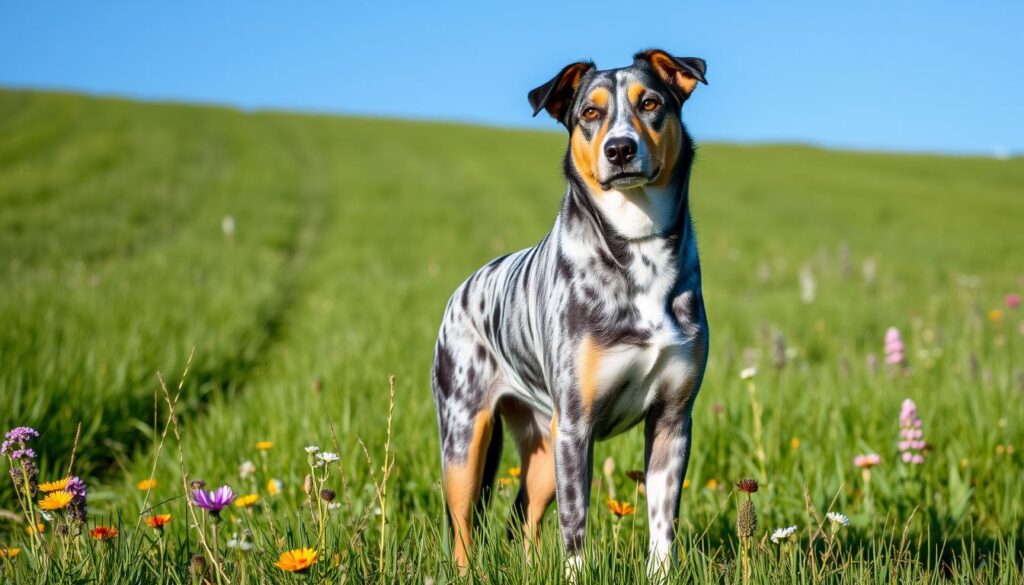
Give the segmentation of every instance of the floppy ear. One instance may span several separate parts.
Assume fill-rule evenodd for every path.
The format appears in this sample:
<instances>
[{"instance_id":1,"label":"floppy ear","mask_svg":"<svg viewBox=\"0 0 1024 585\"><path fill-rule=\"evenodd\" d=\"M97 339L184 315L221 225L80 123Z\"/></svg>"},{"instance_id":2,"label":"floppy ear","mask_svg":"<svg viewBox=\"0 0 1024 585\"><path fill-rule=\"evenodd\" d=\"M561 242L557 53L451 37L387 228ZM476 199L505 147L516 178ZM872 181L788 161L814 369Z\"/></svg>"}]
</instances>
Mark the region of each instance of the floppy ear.
<instances>
[{"instance_id":1,"label":"floppy ear","mask_svg":"<svg viewBox=\"0 0 1024 585\"><path fill-rule=\"evenodd\" d=\"M555 119L565 124L565 115L582 77L596 66L591 62L576 62L565 67L551 80L529 92L528 98L535 117L543 108Z\"/></svg>"},{"instance_id":2,"label":"floppy ear","mask_svg":"<svg viewBox=\"0 0 1024 585\"><path fill-rule=\"evenodd\" d=\"M698 82L708 84L705 78L706 68L706 62L702 59L694 57L675 57L660 49L652 49L637 53L634 57L635 61L646 62L678 95L680 103L684 102L694 90Z\"/></svg>"}]
</instances>

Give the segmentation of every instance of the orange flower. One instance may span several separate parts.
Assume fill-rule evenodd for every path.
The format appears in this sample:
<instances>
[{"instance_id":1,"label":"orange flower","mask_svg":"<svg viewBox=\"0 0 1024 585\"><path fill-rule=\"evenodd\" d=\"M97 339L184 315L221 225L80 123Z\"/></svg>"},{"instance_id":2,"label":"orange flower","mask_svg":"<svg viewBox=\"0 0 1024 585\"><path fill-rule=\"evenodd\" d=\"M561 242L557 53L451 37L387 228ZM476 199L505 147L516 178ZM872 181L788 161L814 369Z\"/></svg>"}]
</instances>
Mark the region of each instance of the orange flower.
<instances>
[{"instance_id":1,"label":"orange flower","mask_svg":"<svg viewBox=\"0 0 1024 585\"><path fill-rule=\"evenodd\" d=\"M609 499L606 503L606 505L613 514L619 517L633 514L636 508L627 502Z\"/></svg>"},{"instance_id":2,"label":"orange flower","mask_svg":"<svg viewBox=\"0 0 1024 585\"><path fill-rule=\"evenodd\" d=\"M74 496L69 492L65 490L50 492L44 499L39 501L39 508L46 511L51 511L63 509L70 503Z\"/></svg>"},{"instance_id":3,"label":"orange flower","mask_svg":"<svg viewBox=\"0 0 1024 585\"><path fill-rule=\"evenodd\" d=\"M263 451L267 451L273 447L273 442L269 441L259 441L255 443L257 450Z\"/></svg>"},{"instance_id":4,"label":"orange flower","mask_svg":"<svg viewBox=\"0 0 1024 585\"><path fill-rule=\"evenodd\" d=\"M158 514L146 518L145 521L148 526L155 529L160 530L167 524L171 522L174 517L170 514Z\"/></svg>"},{"instance_id":5,"label":"orange flower","mask_svg":"<svg viewBox=\"0 0 1024 585\"><path fill-rule=\"evenodd\" d=\"M100 541L108 541L118 536L119 532L117 528L110 526L98 526L89 533L93 538Z\"/></svg>"},{"instance_id":6,"label":"orange flower","mask_svg":"<svg viewBox=\"0 0 1024 585\"><path fill-rule=\"evenodd\" d=\"M520 477L521 473L521 468L519 467L511 467L513 468L509 468L508 473L511 477L516 478Z\"/></svg>"},{"instance_id":7,"label":"orange flower","mask_svg":"<svg viewBox=\"0 0 1024 585\"><path fill-rule=\"evenodd\" d=\"M26 533L30 535L35 534L40 534L45 533L46 528L44 523L38 523L36 527L28 526L25 529Z\"/></svg>"},{"instance_id":8,"label":"orange flower","mask_svg":"<svg viewBox=\"0 0 1024 585\"><path fill-rule=\"evenodd\" d=\"M68 477L63 479L49 482L43 483L38 486L39 491L46 493L66 490L70 477Z\"/></svg>"},{"instance_id":9,"label":"orange flower","mask_svg":"<svg viewBox=\"0 0 1024 585\"><path fill-rule=\"evenodd\" d=\"M150 478L142 480L137 483L137 489L142 491L146 491L151 490L157 486L157 480Z\"/></svg>"},{"instance_id":10,"label":"orange flower","mask_svg":"<svg viewBox=\"0 0 1024 585\"><path fill-rule=\"evenodd\" d=\"M0 559L12 559L16 557L21 553L21 549L16 547L14 548L0 548Z\"/></svg>"},{"instance_id":11,"label":"orange flower","mask_svg":"<svg viewBox=\"0 0 1024 585\"><path fill-rule=\"evenodd\" d=\"M304 548L300 549L296 549L282 553L275 565L279 568L285 571L297 573L301 573L306 572L317 560L318 554L313 548Z\"/></svg>"},{"instance_id":12,"label":"orange flower","mask_svg":"<svg viewBox=\"0 0 1024 585\"><path fill-rule=\"evenodd\" d=\"M707 488L713 490L717 489L718 485L718 484L717 480L713 479L709 479L706 485Z\"/></svg>"}]
</instances>

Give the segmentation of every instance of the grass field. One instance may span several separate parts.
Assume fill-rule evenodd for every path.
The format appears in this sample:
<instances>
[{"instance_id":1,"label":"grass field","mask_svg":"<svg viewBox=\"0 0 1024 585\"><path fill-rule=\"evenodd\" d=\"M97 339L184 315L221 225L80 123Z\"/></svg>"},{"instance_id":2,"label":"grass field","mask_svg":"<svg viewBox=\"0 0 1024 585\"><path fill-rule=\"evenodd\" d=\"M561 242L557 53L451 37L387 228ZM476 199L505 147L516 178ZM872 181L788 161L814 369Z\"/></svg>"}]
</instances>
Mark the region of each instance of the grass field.
<instances>
[{"instance_id":1,"label":"grass field","mask_svg":"<svg viewBox=\"0 0 1024 585\"><path fill-rule=\"evenodd\" d=\"M38 541L26 532L13 486L0 489L0 547L21 547L19 556L0 559L1 579L17 582L191 582L190 573L213 582L455 582L441 495L437 431L428 379L434 339L446 298L464 277L492 257L530 245L550 228L561 196L563 135L437 124L237 111L16 91L0 93L0 426L32 425L42 433L33 443L44 480L64 478L80 423L73 471L89 484L89 525L117 524L122 534L109 542L60 534L59 513ZM834 152L799 146L708 145L699 149L691 195L700 241L711 341L707 376L695 409L694 448L681 505L680 566L672 581L742 583L746 549L754 582L1022 582L1024 310L1003 305L1008 294L1024 292L1024 161ZM585 583L642 582L647 534L643 496L625 471L642 468L642 431L636 429L597 448L598 465L612 458L611 487L641 511L617 520L606 507L609 480L593 490ZM504 539L504 525L517 480L506 472L485 518L470 578L491 583L549 583L561 578L563 557L554 513L545 518L542 549L527 566L521 543ZM172 396L195 348L176 408L182 458L190 478L261 496L254 508L230 507L214 536L204 518L190 530L175 434L156 373L163 372ZM901 403L911 397L918 405L927 447L922 465L902 464L897 449ZM332 507L302 491L310 443L339 454L324 485L339 493ZM743 548L735 534L739 478L757 477L759 529ZM282 550L317 547L320 559L303 578L273 566ZM901 330L909 367L886 367L883 340L889 326ZM388 374L396 377L390 452L395 460L380 499L388 433ZM162 536L140 523L153 506L175 517ZM866 452L883 457L867 480L852 458ZM795 542L781 546L767 539L773 529L796 525ZM151 494L139 489L160 446ZM845 513L851 525L833 530L825 512ZM227 547L234 533L253 542L252 551ZM757 366L756 377L740 380L747 366ZM189 568L200 553L207 568ZM517 466L509 447L504 468ZM256 469L239 477L246 460Z\"/></svg>"}]
</instances>

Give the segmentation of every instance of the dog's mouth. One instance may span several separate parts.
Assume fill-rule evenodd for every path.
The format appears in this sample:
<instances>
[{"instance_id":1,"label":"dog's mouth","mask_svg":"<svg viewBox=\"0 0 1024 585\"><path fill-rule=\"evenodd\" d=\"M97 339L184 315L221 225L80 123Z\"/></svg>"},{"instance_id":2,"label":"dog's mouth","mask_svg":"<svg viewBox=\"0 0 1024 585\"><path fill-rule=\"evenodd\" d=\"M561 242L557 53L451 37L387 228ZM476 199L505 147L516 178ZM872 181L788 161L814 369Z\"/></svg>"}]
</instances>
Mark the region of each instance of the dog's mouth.
<instances>
[{"instance_id":1,"label":"dog's mouth","mask_svg":"<svg viewBox=\"0 0 1024 585\"><path fill-rule=\"evenodd\" d=\"M605 181L601 182L602 189L607 190L614 188L622 189L639 187L654 182L661 172L661 166L649 175L637 172L624 172L613 175Z\"/></svg>"}]
</instances>

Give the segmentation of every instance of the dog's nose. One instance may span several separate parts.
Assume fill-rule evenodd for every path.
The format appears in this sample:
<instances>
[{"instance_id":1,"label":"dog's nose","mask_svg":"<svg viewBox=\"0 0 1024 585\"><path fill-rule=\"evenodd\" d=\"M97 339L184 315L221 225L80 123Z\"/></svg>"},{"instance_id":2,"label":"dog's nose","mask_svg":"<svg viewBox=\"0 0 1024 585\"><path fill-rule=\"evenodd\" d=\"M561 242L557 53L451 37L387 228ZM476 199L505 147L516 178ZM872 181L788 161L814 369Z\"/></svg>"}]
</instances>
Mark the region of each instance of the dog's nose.
<instances>
[{"instance_id":1,"label":"dog's nose","mask_svg":"<svg viewBox=\"0 0 1024 585\"><path fill-rule=\"evenodd\" d=\"M628 137L615 137L608 140L604 147L604 153L611 164L621 166L633 160L637 151L637 145L636 141Z\"/></svg>"}]
</instances>

